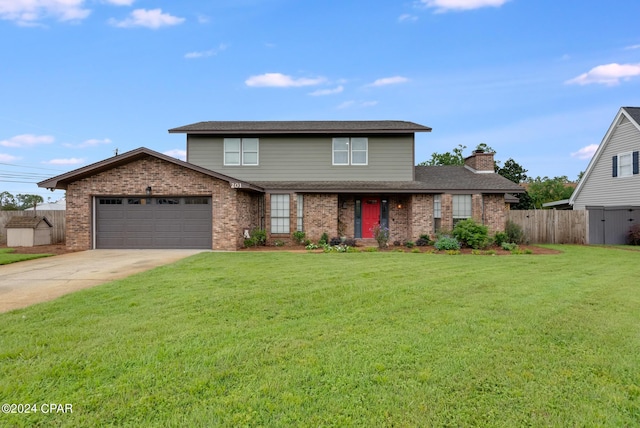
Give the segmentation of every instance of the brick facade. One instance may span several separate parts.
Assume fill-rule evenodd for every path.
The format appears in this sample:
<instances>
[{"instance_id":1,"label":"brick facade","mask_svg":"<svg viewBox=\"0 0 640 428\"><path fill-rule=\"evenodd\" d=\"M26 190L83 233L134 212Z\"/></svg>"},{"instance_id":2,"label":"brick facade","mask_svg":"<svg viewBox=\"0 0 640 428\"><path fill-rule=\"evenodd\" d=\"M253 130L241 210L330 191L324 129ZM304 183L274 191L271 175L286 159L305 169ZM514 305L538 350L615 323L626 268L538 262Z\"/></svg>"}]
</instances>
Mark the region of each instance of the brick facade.
<instances>
[{"instance_id":1,"label":"brick facade","mask_svg":"<svg viewBox=\"0 0 640 428\"><path fill-rule=\"evenodd\" d=\"M236 250L241 244L241 227L250 227L257 222L255 210L246 210L254 204L256 196L230 188L228 183L151 156L70 183L67 189L66 246L75 250L86 250L92 248L92 196L145 196L145 189L150 185L154 196L210 196L212 200L213 219L212 230L213 250Z\"/></svg>"}]
</instances>

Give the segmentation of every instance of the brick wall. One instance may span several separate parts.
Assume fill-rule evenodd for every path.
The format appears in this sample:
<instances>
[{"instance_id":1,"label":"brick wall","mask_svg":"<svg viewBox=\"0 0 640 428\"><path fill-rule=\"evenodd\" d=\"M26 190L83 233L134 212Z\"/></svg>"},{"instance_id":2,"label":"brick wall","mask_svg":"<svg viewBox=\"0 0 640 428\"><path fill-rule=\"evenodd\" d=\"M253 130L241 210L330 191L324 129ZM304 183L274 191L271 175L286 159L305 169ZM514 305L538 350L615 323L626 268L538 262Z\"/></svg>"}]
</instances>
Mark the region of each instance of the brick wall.
<instances>
[{"instance_id":1,"label":"brick wall","mask_svg":"<svg viewBox=\"0 0 640 428\"><path fill-rule=\"evenodd\" d=\"M329 238L337 236L338 232L338 194L304 194L304 228L307 239L317 242L325 231L330 237Z\"/></svg>"},{"instance_id":2,"label":"brick wall","mask_svg":"<svg viewBox=\"0 0 640 428\"><path fill-rule=\"evenodd\" d=\"M145 188L152 186L153 196L179 196L183 195L196 196L212 196L213 219L212 232L213 249L222 250L236 250L238 245L239 221L237 211L247 202L245 197L237 197L243 193L230 188L228 183L150 156L71 183L67 188L66 247L77 250L86 250L92 248L92 196L123 196L128 195L145 196Z\"/></svg>"},{"instance_id":3,"label":"brick wall","mask_svg":"<svg viewBox=\"0 0 640 428\"><path fill-rule=\"evenodd\" d=\"M415 195L411 195L409 210L410 210L409 229L410 239L415 242L422 234L426 234L433 235L434 227L433 209L434 203L433 195L427 194L417 194Z\"/></svg>"},{"instance_id":4,"label":"brick wall","mask_svg":"<svg viewBox=\"0 0 640 428\"><path fill-rule=\"evenodd\" d=\"M494 172L494 153L478 153L474 152L470 157L465 158L464 164L477 171L481 171Z\"/></svg>"}]
</instances>

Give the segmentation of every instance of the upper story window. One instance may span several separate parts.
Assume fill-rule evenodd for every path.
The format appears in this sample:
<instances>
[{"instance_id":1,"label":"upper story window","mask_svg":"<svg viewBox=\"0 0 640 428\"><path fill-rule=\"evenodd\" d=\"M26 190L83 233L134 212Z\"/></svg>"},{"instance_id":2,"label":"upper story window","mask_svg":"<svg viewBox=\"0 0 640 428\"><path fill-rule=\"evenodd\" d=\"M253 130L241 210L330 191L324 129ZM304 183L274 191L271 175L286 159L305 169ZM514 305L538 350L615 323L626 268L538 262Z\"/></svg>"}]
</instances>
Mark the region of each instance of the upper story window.
<instances>
[{"instance_id":1,"label":"upper story window","mask_svg":"<svg viewBox=\"0 0 640 428\"><path fill-rule=\"evenodd\" d=\"M633 175L636 175L640 173L639 162L639 152L637 151L632 152L622 153L612 157L612 177L625 177Z\"/></svg>"},{"instance_id":2,"label":"upper story window","mask_svg":"<svg viewBox=\"0 0 640 428\"><path fill-rule=\"evenodd\" d=\"M340 137L338 138L333 138L332 147L332 165L368 165L368 139L365 137Z\"/></svg>"},{"instance_id":3,"label":"upper story window","mask_svg":"<svg viewBox=\"0 0 640 428\"><path fill-rule=\"evenodd\" d=\"M252 166L258 165L259 157L259 138L224 138L224 166L254 165Z\"/></svg>"}]
</instances>

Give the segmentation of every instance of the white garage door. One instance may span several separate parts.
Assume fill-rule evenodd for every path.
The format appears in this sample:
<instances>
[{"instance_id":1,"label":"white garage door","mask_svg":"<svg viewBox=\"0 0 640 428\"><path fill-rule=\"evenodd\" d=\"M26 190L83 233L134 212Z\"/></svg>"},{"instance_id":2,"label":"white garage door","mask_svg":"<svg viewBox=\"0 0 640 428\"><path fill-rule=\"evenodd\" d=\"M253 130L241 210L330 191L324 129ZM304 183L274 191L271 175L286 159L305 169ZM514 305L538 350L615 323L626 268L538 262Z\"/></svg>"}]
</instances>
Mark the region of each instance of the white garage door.
<instances>
[{"instance_id":1,"label":"white garage door","mask_svg":"<svg viewBox=\"0 0 640 428\"><path fill-rule=\"evenodd\" d=\"M212 210L210 197L96 197L96 248L103 249L212 249Z\"/></svg>"}]
</instances>

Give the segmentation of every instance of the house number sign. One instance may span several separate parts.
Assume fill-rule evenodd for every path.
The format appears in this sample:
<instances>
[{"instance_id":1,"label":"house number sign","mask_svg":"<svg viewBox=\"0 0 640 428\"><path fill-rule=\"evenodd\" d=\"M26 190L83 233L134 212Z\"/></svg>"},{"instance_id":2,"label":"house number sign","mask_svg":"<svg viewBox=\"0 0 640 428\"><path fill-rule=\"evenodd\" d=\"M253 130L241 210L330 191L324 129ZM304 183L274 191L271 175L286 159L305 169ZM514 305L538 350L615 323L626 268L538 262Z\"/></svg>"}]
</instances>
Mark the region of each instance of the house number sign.
<instances>
[{"instance_id":1,"label":"house number sign","mask_svg":"<svg viewBox=\"0 0 640 428\"><path fill-rule=\"evenodd\" d=\"M242 188L242 183L238 182L231 182L230 184L231 188Z\"/></svg>"}]
</instances>

